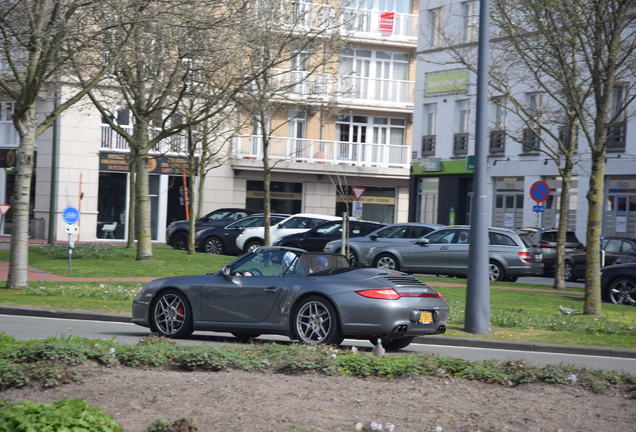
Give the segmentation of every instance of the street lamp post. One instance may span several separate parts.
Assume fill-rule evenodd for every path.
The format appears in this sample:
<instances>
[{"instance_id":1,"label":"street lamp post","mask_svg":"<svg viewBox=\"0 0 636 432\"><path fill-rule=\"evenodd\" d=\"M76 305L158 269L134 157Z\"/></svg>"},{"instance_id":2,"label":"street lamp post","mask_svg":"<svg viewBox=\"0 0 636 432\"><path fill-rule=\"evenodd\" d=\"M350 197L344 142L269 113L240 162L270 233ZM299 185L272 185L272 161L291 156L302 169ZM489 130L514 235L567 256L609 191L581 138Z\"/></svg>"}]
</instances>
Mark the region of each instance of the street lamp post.
<instances>
[{"instance_id":1,"label":"street lamp post","mask_svg":"<svg viewBox=\"0 0 636 432\"><path fill-rule=\"evenodd\" d=\"M473 196L471 204L471 236L469 254L469 268L466 303L465 330L471 333L480 334L490 334L490 311L488 235L488 219L487 214L489 202L489 193L487 189L486 167L487 161L487 119L488 89L489 35L489 0L480 0L480 8L477 85L477 99L475 157Z\"/></svg>"}]
</instances>

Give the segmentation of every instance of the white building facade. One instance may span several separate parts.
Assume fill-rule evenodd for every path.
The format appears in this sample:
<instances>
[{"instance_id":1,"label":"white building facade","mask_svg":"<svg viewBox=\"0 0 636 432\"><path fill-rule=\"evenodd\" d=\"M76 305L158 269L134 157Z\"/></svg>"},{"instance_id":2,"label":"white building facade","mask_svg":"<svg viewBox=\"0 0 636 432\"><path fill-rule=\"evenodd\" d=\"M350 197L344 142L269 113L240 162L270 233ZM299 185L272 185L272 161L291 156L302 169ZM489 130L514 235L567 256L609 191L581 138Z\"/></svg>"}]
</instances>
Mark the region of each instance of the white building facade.
<instances>
[{"instance_id":1,"label":"white building facade","mask_svg":"<svg viewBox=\"0 0 636 432\"><path fill-rule=\"evenodd\" d=\"M418 43L413 134L413 157L410 218L417 221L433 223L469 223L472 188L472 157L474 150L476 76L463 65L453 61L453 49L457 47L477 53L479 1L421 0L420 5L420 38ZM558 171L550 158L535 149L538 144L520 120L502 106L497 93L491 89L488 117L489 137L487 171L490 202L490 225L509 228L527 226L556 227L558 223L558 207L561 184ZM607 151L605 186L604 235L636 237L636 121L630 109L619 120L611 125ZM590 171L589 148L581 135L578 142L573 187L569 195L569 229L575 231L580 240L585 241L587 218L587 195ZM522 101L528 109L535 109L545 102L541 90L530 83L521 83L515 87L516 99ZM529 194L531 185L537 181L545 181L550 186L551 196L543 205L544 213L532 211L537 204ZM614 93L615 101L624 100L626 86L618 85ZM491 42L491 50L497 50L497 41Z\"/></svg>"}]
</instances>

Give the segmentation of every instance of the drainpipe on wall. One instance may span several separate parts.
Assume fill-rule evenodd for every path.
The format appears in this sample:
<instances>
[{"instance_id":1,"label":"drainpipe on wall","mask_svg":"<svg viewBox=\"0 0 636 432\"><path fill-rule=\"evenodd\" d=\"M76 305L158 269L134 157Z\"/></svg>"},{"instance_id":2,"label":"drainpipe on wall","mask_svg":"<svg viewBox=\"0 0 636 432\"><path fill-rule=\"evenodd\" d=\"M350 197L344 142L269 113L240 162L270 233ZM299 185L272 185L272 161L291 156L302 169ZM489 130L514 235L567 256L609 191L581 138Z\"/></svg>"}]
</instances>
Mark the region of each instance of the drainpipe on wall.
<instances>
[{"instance_id":1,"label":"drainpipe on wall","mask_svg":"<svg viewBox=\"0 0 636 432\"><path fill-rule=\"evenodd\" d=\"M48 244L53 244L55 240L55 234L56 220L55 213L57 202L57 161L59 142L59 132L58 117L57 115L53 122L52 131L52 148L50 184L50 198L49 213L48 236ZM56 88L54 95L54 111L59 105L59 88Z\"/></svg>"}]
</instances>

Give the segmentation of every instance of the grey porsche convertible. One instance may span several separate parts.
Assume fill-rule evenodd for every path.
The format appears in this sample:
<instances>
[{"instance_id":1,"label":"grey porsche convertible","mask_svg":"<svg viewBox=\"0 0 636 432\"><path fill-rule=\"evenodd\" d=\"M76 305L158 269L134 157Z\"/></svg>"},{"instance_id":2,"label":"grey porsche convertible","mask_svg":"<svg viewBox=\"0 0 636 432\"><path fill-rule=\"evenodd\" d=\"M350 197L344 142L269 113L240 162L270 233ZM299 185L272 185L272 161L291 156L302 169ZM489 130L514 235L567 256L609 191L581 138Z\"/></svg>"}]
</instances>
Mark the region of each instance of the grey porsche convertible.
<instances>
[{"instance_id":1,"label":"grey porsche convertible","mask_svg":"<svg viewBox=\"0 0 636 432\"><path fill-rule=\"evenodd\" d=\"M154 280L142 288L132 304L133 322L167 337L180 338L187 337L195 330L229 332L238 337L255 337L261 334L281 334L308 344L340 344L344 338L367 339L375 343L379 337L387 350L403 349L417 336L444 333L449 311L447 302L438 292L411 276L400 272L369 268L351 267L345 256L328 253L309 253L300 249L284 247L262 247L237 259L217 272L205 275L179 276Z\"/></svg>"}]
</instances>

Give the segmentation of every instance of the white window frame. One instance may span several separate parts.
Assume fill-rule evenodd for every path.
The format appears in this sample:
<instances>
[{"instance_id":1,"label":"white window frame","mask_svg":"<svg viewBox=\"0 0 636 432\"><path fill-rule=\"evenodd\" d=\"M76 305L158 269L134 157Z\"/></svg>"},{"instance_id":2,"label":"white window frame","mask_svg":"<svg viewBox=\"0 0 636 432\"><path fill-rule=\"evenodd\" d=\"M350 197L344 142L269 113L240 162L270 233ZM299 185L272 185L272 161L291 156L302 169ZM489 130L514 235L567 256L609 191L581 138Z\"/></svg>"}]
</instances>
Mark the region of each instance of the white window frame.
<instances>
[{"instance_id":1,"label":"white window frame","mask_svg":"<svg viewBox=\"0 0 636 432\"><path fill-rule=\"evenodd\" d=\"M428 33L429 43L431 47L435 48L441 46L442 38L442 7L437 8L429 9L427 14L428 22Z\"/></svg>"},{"instance_id":2,"label":"white window frame","mask_svg":"<svg viewBox=\"0 0 636 432\"><path fill-rule=\"evenodd\" d=\"M468 43L474 42L478 40L479 16L479 1L473 0L462 3L463 23L463 42Z\"/></svg>"},{"instance_id":3,"label":"white window frame","mask_svg":"<svg viewBox=\"0 0 636 432\"><path fill-rule=\"evenodd\" d=\"M424 114L422 134L428 136L432 136L436 135L437 123L437 103L427 103L429 104L424 104L423 109Z\"/></svg>"}]
</instances>

